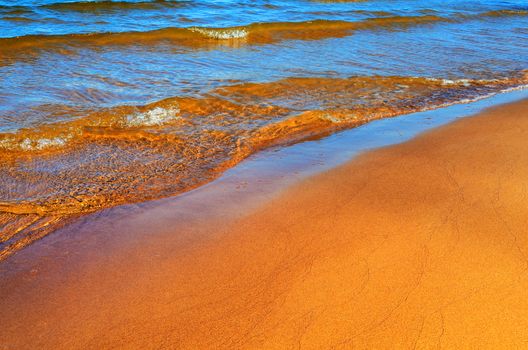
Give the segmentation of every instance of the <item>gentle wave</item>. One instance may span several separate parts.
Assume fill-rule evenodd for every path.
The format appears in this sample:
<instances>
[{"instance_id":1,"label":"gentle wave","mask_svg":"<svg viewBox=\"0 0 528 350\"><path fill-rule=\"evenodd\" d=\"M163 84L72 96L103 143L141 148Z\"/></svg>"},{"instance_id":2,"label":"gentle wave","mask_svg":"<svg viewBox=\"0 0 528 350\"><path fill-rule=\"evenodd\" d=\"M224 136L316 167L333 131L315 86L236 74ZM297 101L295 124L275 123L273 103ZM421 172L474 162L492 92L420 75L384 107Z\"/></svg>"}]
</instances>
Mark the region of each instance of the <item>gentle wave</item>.
<instances>
[{"instance_id":1,"label":"gentle wave","mask_svg":"<svg viewBox=\"0 0 528 350\"><path fill-rule=\"evenodd\" d=\"M32 11L30 7L23 6L17 5L10 6L4 5L0 5L0 12L4 13L19 14L31 13Z\"/></svg>"},{"instance_id":2,"label":"gentle wave","mask_svg":"<svg viewBox=\"0 0 528 350\"><path fill-rule=\"evenodd\" d=\"M160 107L156 107L150 110L129 115L126 118L126 124L130 126L136 127L149 126L159 126L171 122L180 118L180 111L178 105L165 108Z\"/></svg>"},{"instance_id":3,"label":"gentle wave","mask_svg":"<svg viewBox=\"0 0 528 350\"><path fill-rule=\"evenodd\" d=\"M86 47L99 49L110 46L127 46L150 45L168 43L192 48L215 47L219 45L240 45L243 38L243 44L266 44L288 40L317 40L326 38L347 36L355 30L394 29L447 20L436 16L395 16L391 17L375 18L354 22L323 20L319 20L300 22L282 22L256 23L245 26L222 28L191 27L185 28L167 28L144 32L126 32L79 34L55 35L29 35L13 38L6 38L0 39L0 57L13 58L22 54L37 53L41 50L64 50L64 48L82 48Z\"/></svg>"},{"instance_id":4,"label":"gentle wave","mask_svg":"<svg viewBox=\"0 0 528 350\"><path fill-rule=\"evenodd\" d=\"M249 31L245 29L224 29L226 30L218 29L211 29L196 27L192 27L188 29L192 32L199 33L209 38L224 40L233 39L238 39L248 37Z\"/></svg>"},{"instance_id":5,"label":"gentle wave","mask_svg":"<svg viewBox=\"0 0 528 350\"><path fill-rule=\"evenodd\" d=\"M105 0L101 1L90 1L68 2L61 2L43 5L38 7L58 11L65 11L88 12L110 10L114 11L127 10L146 10L185 6L189 1L175 0L163 0L141 1L136 1L132 2L128 1L118 1Z\"/></svg>"},{"instance_id":6,"label":"gentle wave","mask_svg":"<svg viewBox=\"0 0 528 350\"><path fill-rule=\"evenodd\" d=\"M229 146L230 152L243 145L250 149L259 149L265 144L285 141L284 135L303 134L309 129L317 133L322 123L331 129L380 118L419 111L479 97L528 84L528 74L523 72L509 78L490 80L476 80L464 79L456 80L410 77L354 77L346 79L326 78L290 78L268 83L247 83L214 89L202 98L174 97L143 106L122 106L104 109L70 121L42 125L29 129L22 129L14 133L0 133L1 158L8 159L23 158L26 153L51 155L66 148L76 148L99 142L112 142L126 140L139 145L143 142L158 142L157 146L162 146L164 142L179 142L180 151L185 152L186 144L205 145L205 138L212 144L205 146L215 148L216 137L223 139L232 137L238 140ZM276 130L278 124L281 136ZM170 147L174 151L175 143Z\"/></svg>"},{"instance_id":7,"label":"gentle wave","mask_svg":"<svg viewBox=\"0 0 528 350\"><path fill-rule=\"evenodd\" d=\"M186 6L190 4L190 0L168 0L134 1L122 1L101 0L97 1L59 2L34 6L30 5L26 6L22 5L16 5L10 6L4 5L0 5L0 12L7 13L13 13L26 14L41 10L50 10L60 12L95 12L99 13L107 11L147 10L166 9Z\"/></svg>"},{"instance_id":8,"label":"gentle wave","mask_svg":"<svg viewBox=\"0 0 528 350\"><path fill-rule=\"evenodd\" d=\"M33 22L33 20L29 18L16 16L6 16L0 18L1 19L5 21L18 22Z\"/></svg>"},{"instance_id":9,"label":"gentle wave","mask_svg":"<svg viewBox=\"0 0 528 350\"><path fill-rule=\"evenodd\" d=\"M0 223L4 227L0 232L0 260L79 215L116 205L155 199L183 192L210 181L251 154L270 146L285 145L361 125L369 121L481 99L500 92L523 87L528 83L528 72L521 72L508 78L492 80L452 80L435 78L371 76L342 79L328 78L290 78L268 83L241 84L214 89L201 98L174 97L143 106L122 106L104 109L73 120L0 134L0 160L4 166L0 168Z\"/></svg>"},{"instance_id":10,"label":"gentle wave","mask_svg":"<svg viewBox=\"0 0 528 350\"><path fill-rule=\"evenodd\" d=\"M479 19L524 16L528 16L528 10L522 9L513 10L499 10L473 14L456 14L450 17L444 17L428 14L417 16L386 16L369 18L361 21L350 22L335 20L318 20L298 22L279 22L257 23L243 26L220 28L198 27L174 27L142 32L119 32L53 35L28 35L17 37L0 39L0 57L7 61L23 58L27 55L36 54L43 50L59 50L63 53L67 53L69 48L83 48L102 49L106 47L121 46L156 45L166 43L193 48L213 48L219 46L238 46L244 44L267 44L279 42L286 40L318 40L327 38L347 36L358 30L389 30L434 23L444 22L448 23ZM101 3L73 3L55 4L50 6L99 6L120 6L120 2L115 3L110 1ZM123 6L140 6L137 4L157 4L158 2L135 3L123 2ZM21 17L15 17L11 20L25 20Z\"/></svg>"},{"instance_id":11,"label":"gentle wave","mask_svg":"<svg viewBox=\"0 0 528 350\"><path fill-rule=\"evenodd\" d=\"M123 135L146 137L140 130L155 133L159 138L161 129L175 130L174 128L192 125L196 118L213 118L207 124L237 128L248 124L248 120L244 119L250 117L249 124L260 119L266 121L298 113L325 111L319 117L336 123L344 121L342 117L336 118L333 113L337 111L340 116L344 110L351 112L350 105L363 113L362 119L370 120L369 114L372 106L383 104L386 108L395 110L397 114L405 110L416 111L449 103L498 92L528 83L527 75L523 72L511 78L485 80L421 78L417 77L356 77L347 79L325 78L289 78L269 83L248 83L218 88L208 93L208 97L199 98L181 97L170 98L144 106L121 106L103 109L63 123L46 124L12 133L0 133L0 147L6 154L47 150L65 147L71 142L76 142L84 138Z\"/></svg>"},{"instance_id":12,"label":"gentle wave","mask_svg":"<svg viewBox=\"0 0 528 350\"><path fill-rule=\"evenodd\" d=\"M458 15L457 17L465 19L492 18L500 18L528 16L528 9L505 9L503 10L497 10L489 11L478 14Z\"/></svg>"}]
</instances>

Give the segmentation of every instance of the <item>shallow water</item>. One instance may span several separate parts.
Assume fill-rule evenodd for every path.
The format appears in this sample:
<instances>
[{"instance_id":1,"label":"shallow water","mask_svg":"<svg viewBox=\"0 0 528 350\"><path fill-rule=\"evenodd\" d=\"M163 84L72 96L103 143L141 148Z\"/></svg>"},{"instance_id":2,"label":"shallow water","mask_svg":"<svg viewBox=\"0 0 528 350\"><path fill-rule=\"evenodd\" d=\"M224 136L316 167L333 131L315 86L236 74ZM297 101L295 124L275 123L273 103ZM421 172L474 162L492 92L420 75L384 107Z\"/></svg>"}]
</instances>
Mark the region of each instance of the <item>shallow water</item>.
<instances>
[{"instance_id":1,"label":"shallow water","mask_svg":"<svg viewBox=\"0 0 528 350\"><path fill-rule=\"evenodd\" d=\"M528 5L523 1L234 1L26 1L0 1L0 148L0 260L75 216L110 206L173 195L205 183L254 152L273 145L283 145L353 127L373 120L421 111L481 98L528 84Z\"/></svg>"}]
</instances>

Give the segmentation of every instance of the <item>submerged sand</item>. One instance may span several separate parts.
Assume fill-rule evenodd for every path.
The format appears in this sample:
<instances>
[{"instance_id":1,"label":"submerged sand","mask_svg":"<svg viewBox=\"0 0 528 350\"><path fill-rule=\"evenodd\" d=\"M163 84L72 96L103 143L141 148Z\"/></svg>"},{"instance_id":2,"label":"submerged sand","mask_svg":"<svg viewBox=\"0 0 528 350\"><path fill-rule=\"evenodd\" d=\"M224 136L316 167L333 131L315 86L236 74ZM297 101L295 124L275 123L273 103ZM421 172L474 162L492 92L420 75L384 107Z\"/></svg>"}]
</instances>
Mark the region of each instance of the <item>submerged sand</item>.
<instances>
[{"instance_id":1,"label":"submerged sand","mask_svg":"<svg viewBox=\"0 0 528 350\"><path fill-rule=\"evenodd\" d=\"M0 349L95 349L118 348L149 349L226 349L475 348L524 348L528 346L528 205L528 100L488 110L481 115L456 121L403 144L372 151L340 167L300 182L253 210L235 215L227 210L210 216L197 199L185 215L152 212L136 217L104 218L82 226L83 234L58 232L69 239L39 242L6 262L0 276ZM107 233L107 237L96 245L91 243L90 230ZM55 249L62 251L61 257L39 258L39 253ZM126 243L111 240L116 235L129 237Z\"/></svg>"}]
</instances>

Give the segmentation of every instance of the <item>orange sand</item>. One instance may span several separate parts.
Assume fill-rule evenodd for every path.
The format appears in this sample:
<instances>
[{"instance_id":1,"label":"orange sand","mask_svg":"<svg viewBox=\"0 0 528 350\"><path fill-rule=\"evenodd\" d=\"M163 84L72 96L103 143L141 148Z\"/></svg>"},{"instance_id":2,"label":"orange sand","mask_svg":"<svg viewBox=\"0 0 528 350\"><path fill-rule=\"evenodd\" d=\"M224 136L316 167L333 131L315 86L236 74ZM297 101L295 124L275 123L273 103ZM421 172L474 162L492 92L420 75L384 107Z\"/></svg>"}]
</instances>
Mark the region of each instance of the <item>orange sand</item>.
<instances>
[{"instance_id":1,"label":"orange sand","mask_svg":"<svg viewBox=\"0 0 528 350\"><path fill-rule=\"evenodd\" d=\"M343 166L301 182L246 215L233 216L231 212L213 216L201 211L199 200L184 219L175 213L172 220L156 220L156 213L100 222L108 233L130 237L126 244L109 241L96 252L78 247L91 247L88 231L59 258L31 260L23 257L46 247L40 242L5 262L18 272L4 271L0 288L0 349L95 349L118 348L147 349L228 349L473 348L528 348L528 152L528 101L496 108L476 117L464 119L400 145L372 151Z\"/></svg>"}]
</instances>

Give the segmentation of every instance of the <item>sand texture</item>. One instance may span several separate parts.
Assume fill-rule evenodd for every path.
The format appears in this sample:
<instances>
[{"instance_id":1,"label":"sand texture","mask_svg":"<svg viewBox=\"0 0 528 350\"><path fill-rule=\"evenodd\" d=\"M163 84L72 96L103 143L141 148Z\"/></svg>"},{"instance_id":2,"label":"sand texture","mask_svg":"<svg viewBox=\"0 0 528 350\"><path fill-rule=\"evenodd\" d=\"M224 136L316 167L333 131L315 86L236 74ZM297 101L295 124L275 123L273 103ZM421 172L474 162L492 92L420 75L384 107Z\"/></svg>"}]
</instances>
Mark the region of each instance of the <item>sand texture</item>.
<instances>
[{"instance_id":1,"label":"sand texture","mask_svg":"<svg viewBox=\"0 0 528 350\"><path fill-rule=\"evenodd\" d=\"M156 212L117 221L106 218L95 223L92 230L131 237L126 243L110 241L95 251L90 241L90 222L85 224L73 243L59 240L54 248L67 253L55 259L29 259L47 248L45 239L17 255L0 276L0 349L384 349L483 348L520 349L528 347L528 100L495 108L426 133L406 143L369 152L340 167L304 180L251 211L237 215L210 215L197 204L190 215L156 220Z\"/></svg>"}]
</instances>

